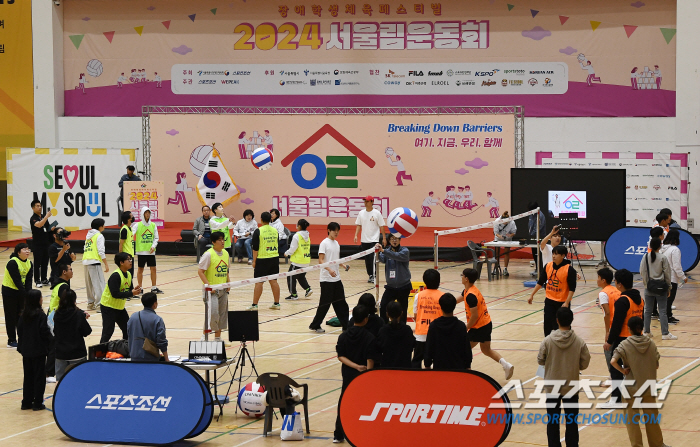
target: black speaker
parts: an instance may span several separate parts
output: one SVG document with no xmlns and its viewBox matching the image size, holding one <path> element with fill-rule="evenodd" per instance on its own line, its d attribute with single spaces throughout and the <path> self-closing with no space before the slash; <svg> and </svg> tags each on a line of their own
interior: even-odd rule
<svg viewBox="0 0 700 447">
<path fill-rule="evenodd" d="M 246 342 L 259 340 L 259 334 L 258 311 L 228 311 L 228 327 L 229 341 L 246 341 Z"/>
</svg>

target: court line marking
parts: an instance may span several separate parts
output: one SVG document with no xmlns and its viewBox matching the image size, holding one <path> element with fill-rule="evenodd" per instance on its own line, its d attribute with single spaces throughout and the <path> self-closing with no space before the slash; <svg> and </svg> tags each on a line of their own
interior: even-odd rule
<svg viewBox="0 0 700 447">
<path fill-rule="evenodd" d="M 0 442 L 4 441 L 29 432 L 45 427 L 52 424 L 55 424 L 55 420 L 51 422 L 25 431 L 18 433 L 2 438 L 0 438 Z"/>
</svg>

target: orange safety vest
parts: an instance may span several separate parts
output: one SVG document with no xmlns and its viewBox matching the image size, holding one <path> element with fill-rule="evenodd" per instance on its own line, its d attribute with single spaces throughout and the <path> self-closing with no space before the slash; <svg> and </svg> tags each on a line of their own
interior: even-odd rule
<svg viewBox="0 0 700 447">
<path fill-rule="evenodd" d="M 626 296 L 624 297 L 628 299 L 630 307 L 628 311 L 625 319 L 620 333 L 620 337 L 629 337 L 632 335 L 629 330 L 628 325 L 627 325 L 630 318 L 635 316 L 638 317 L 643 318 L 644 308 L 644 299 L 642 298 L 638 306 L 633 300 Z M 622 299 L 621 295 L 618 299 Z"/>
<path fill-rule="evenodd" d="M 559 302 L 565 302 L 568 296 L 569 290 L 567 279 L 570 266 L 570 264 L 567 264 L 554 271 L 554 262 L 551 262 L 546 265 L 547 280 L 546 285 L 546 298 Z"/>
<path fill-rule="evenodd" d="M 464 290 L 462 295 L 464 299 L 467 316 L 467 321 L 471 320 L 471 311 L 469 306 L 466 300 L 467 294 L 472 294 L 476 296 L 477 300 L 477 308 L 478 318 L 475 324 L 469 329 L 477 329 L 482 327 L 490 323 L 491 319 L 483 296 L 480 292 L 477 287 L 473 285 L 468 290 Z"/>
<path fill-rule="evenodd" d="M 606 293 L 609 299 L 608 303 L 609 305 L 609 309 L 610 319 L 609 323 L 611 324 L 614 316 L 614 305 L 616 300 L 620 298 L 621 292 L 617 288 L 611 285 L 609 285 L 603 288 L 602 292 Z"/>
<path fill-rule="evenodd" d="M 445 293 L 436 289 L 424 289 L 424 290 L 415 295 L 416 304 L 417 310 L 415 318 L 415 335 L 427 335 L 430 323 L 442 315 L 442 311 L 439 302 L 439 298 Z"/>
</svg>

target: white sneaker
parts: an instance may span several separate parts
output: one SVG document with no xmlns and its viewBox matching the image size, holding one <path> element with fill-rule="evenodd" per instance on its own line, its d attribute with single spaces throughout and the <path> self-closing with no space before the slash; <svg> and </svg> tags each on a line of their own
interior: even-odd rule
<svg viewBox="0 0 700 447">
<path fill-rule="evenodd" d="M 57 381 L 56 382 L 56 377 L 46 377 L 46 383 L 56 383 Z"/>
<path fill-rule="evenodd" d="M 204 334 L 202 334 L 200 340 L 201 341 L 206 341 L 206 335 Z"/>
<path fill-rule="evenodd" d="M 214 341 L 216 342 L 220 342 L 225 341 L 220 337 L 215 337 Z"/>
<path fill-rule="evenodd" d="M 514 367 L 512 364 L 508 363 L 506 363 L 506 364 L 503 369 L 504 369 L 505 375 L 506 380 L 510 380 L 513 375 L 514 371 Z"/>
<path fill-rule="evenodd" d="M 611 398 L 609 401 L 601 404 L 598 404 L 596 407 L 600 409 L 615 409 L 620 407 L 620 405 L 615 398 Z"/>
<path fill-rule="evenodd" d="M 651 333 L 643 333 L 643 335 L 649 337 L 649 338 L 653 338 L 653 334 Z"/>
<path fill-rule="evenodd" d="M 662 335 L 662 340 L 677 340 L 678 338 L 678 337 L 669 332 L 668 334 L 664 335 Z"/>
<path fill-rule="evenodd" d="M 603 381 L 601 385 L 601 386 L 605 387 L 609 387 L 612 386 L 612 382 L 611 379 L 606 379 L 608 380 Z"/>
<path fill-rule="evenodd" d="M 676 310 L 676 306 L 674 305 L 672 305 L 671 308 L 672 310 Z"/>
</svg>

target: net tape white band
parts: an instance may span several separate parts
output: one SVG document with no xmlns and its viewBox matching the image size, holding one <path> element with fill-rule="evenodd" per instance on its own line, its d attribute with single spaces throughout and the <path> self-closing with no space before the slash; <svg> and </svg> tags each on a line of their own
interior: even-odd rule
<svg viewBox="0 0 700 447">
<path fill-rule="evenodd" d="M 436 230 L 435 229 L 434 233 L 439 236 L 450 234 L 460 233 L 473 230 L 492 227 L 496 224 L 506 223 L 520 218 L 535 214 L 539 212 L 540 208 L 538 208 L 533 210 L 508 218 L 476 225 L 472 226 L 440 231 Z"/>
<path fill-rule="evenodd" d="M 247 285 L 259 283 L 309 272 L 319 270 L 332 265 L 337 265 L 366 256 L 367 255 L 375 252 L 375 248 L 373 247 L 353 255 L 336 260 L 291 271 L 257 278 L 253 278 L 226 283 L 213 285 L 204 285 L 204 289 L 217 290 L 241 287 Z"/>
</svg>

